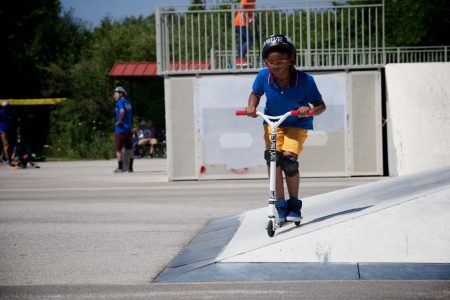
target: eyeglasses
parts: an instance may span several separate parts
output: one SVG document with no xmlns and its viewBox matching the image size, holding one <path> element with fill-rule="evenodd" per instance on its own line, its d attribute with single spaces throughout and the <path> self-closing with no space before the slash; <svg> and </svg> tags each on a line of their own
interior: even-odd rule
<svg viewBox="0 0 450 300">
<path fill-rule="evenodd" d="M 287 65 L 291 63 L 291 60 L 287 59 L 288 60 L 277 61 L 265 60 L 266 63 L 268 67 L 281 67 L 285 65 Z"/>
</svg>

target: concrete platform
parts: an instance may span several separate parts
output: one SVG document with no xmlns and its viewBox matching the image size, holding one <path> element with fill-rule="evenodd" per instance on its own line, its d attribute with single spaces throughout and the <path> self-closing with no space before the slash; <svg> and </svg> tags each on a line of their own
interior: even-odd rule
<svg viewBox="0 0 450 300">
<path fill-rule="evenodd" d="M 450 166 L 425 172 L 362 185 L 304 199 L 303 206 L 304 219 L 301 226 L 287 225 L 277 230 L 273 238 L 268 237 L 265 229 L 267 221 L 267 208 L 265 207 L 211 222 L 155 281 L 160 282 L 230 281 L 255 280 L 352 280 L 357 279 L 450 280 L 450 195 Z"/>
</svg>

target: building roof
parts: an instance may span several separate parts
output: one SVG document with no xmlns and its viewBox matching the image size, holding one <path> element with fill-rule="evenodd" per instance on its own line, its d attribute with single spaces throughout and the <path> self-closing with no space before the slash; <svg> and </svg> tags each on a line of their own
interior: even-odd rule
<svg viewBox="0 0 450 300">
<path fill-rule="evenodd" d="M 113 66 L 108 75 L 112 77 L 142 77 L 157 76 L 157 62 L 116 62 Z"/>
<path fill-rule="evenodd" d="M 108 75 L 111 77 L 149 77 L 158 76 L 157 71 L 157 62 L 116 62 L 113 66 Z M 188 71 L 205 70 L 210 69 L 211 65 L 210 62 L 204 61 L 174 61 L 169 64 L 168 68 L 172 71 L 181 71 L 179 72 Z"/>
<path fill-rule="evenodd" d="M 172 71 L 190 71 L 207 70 L 211 68 L 211 66 L 210 62 L 206 61 L 177 61 L 169 64 L 169 70 Z"/>
</svg>

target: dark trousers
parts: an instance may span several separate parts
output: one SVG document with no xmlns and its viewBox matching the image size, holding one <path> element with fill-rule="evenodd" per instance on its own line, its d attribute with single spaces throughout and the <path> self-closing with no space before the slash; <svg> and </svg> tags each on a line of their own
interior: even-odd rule
<svg viewBox="0 0 450 300">
<path fill-rule="evenodd" d="M 237 42 L 237 53 L 238 57 L 245 57 L 249 48 L 253 46 L 253 34 L 252 30 L 253 29 L 248 26 L 244 26 L 240 27 L 238 25 L 236 28 L 236 36 L 238 37 Z"/>
</svg>

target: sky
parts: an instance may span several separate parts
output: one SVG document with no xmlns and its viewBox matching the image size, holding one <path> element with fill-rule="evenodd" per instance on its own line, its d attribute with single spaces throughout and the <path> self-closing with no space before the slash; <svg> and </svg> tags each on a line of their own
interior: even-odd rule
<svg viewBox="0 0 450 300">
<path fill-rule="evenodd" d="M 192 0 L 166 0 L 168 1 L 160 0 L 60 0 L 63 8 L 66 11 L 73 7 L 75 17 L 79 18 L 85 21 L 90 25 L 94 27 L 100 24 L 100 22 L 104 17 L 109 16 L 114 20 L 118 20 L 128 16 L 138 16 L 140 15 L 147 16 L 153 13 L 156 6 L 160 5 L 164 6 L 177 5 L 189 5 Z"/>
<path fill-rule="evenodd" d="M 96 27 L 104 17 L 108 16 L 114 20 L 119 20 L 129 16 L 146 16 L 151 15 L 154 11 L 156 6 L 172 6 L 183 5 L 188 6 L 193 0 L 111 0 L 60 0 L 64 11 L 68 11 L 71 7 L 74 11 L 74 16 L 87 22 L 88 26 Z M 212 4 L 222 2 L 219 0 L 205 0 L 206 3 Z M 325 1 L 315 0 L 318 4 L 322 3 L 329 4 L 330 0 Z M 273 0 L 269 2 L 277 3 Z M 262 2 L 266 2 L 269 0 L 265 0 Z"/>
</svg>

